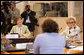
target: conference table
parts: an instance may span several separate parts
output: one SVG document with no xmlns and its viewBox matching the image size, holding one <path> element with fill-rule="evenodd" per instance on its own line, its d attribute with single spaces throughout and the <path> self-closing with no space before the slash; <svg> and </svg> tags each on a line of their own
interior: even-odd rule
<svg viewBox="0 0 84 55">
<path fill-rule="evenodd" d="M 14 39 L 9 39 L 13 41 L 12 43 L 15 44 L 19 43 L 23 43 L 34 42 L 34 39 L 36 38 L 18 38 Z M 25 52 L 25 49 L 21 49 L 12 48 L 4 50 L 7 51 L 8 54 L 29 54 Z M 64 48 L 64 54 L 83 54 L 83 49 L 82 50 L 76 49 L 74 49 Z M 81 45 L 79 45 L 75 48 L 79 47 L 77 48 L 83 48 L 83 44 Z M 0 39 L 4 39 L 6 38 L 2 38 Z"/>
<path fill-rule="evenodd" d="M 64 54 L 83 54 L 83 50 L 72 50 L 65 48 L 64 50 Z M 20 50 L 12 52 L 13 51 L 7 53 L 11 54 L 29 54 L 25 52 L 25 50 L 20 49 Z M 13 50 L 14 50 L 14 49 L 13 48 Z M 22 50 L 22 51 L 21 52 L 21 50 Z"/>
</svg>

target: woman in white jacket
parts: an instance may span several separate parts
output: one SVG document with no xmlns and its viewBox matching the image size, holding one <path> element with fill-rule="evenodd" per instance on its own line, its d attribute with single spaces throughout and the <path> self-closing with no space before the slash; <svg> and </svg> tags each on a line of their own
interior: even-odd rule
<svg viewBox="0 0 84 55">
<path fill-rule="evenodd" d="M 68 26 L 66 28 L 61 34 L 62 35 L 67 39 L 65 40 L 70 40 L 75 41 L 80 39 L 80 28 L 76 25 L 76 21 L 75 17 L 72 17 L 68 18 L 66 22 Z"/>
</svg>

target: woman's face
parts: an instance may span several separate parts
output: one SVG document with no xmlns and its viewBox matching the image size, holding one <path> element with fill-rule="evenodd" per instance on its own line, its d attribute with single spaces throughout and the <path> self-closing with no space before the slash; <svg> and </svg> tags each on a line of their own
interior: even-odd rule
<svg viewBox="0 0 84 55">
<path fill-rule="evenodd" d="M 67 25 L 71 28 L 72 28 L 76 25 L 75 24 L 74 20 L 69 20 L 71 21 L 68 21 Z"/>
<path fill-rule="evenodd" d="M 21 26 L 22 25 L 22 21 L 20 17 L 17 21 L 17 25 Z"/>
<path fill-rule="evenodd" d="M 15 7 L 14 3 L 11 3 L 11 8 L 13 9 Z"/>
</svg>

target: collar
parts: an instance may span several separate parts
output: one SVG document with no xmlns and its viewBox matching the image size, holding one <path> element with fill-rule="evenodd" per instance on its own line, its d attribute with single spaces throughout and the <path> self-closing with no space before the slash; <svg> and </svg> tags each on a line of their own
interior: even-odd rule
<svg viewBox="0 0 84 55">
<path fill-rule="evenodd" d="M 24 27 L 23 26 L 23 23 L 22 26 L 20 28 Z M 18 25 L 17 26 L 18 28 Z"/>
<path fill-rule="evenodd" d="M 11 10 L 13 10 L 13 11 L 17 8 L 15 8 Z"/>
</svg>

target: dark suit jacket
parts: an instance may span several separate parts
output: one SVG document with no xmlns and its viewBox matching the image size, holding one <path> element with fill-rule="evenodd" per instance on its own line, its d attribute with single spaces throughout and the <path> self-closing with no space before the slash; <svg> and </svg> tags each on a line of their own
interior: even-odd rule
<svg viewBox="0 0 84 55">
<path fill-rule="evenodd" d="M 35 24 L 36 25 L 38 26 L 37 22 L 38 22 L 36 18 L 35 19 L 36 12 L 32 11 L 28 14 L 27 13 L 26 11 L 21 14 L 22 18 L 24 18 L 23 24 L 28 26 L 29 31 L 33 32 L 35 28 Z M 29 15 L 29 21 L 30 19 L 31 23 L 26 23 L 26 21 L 28 17 Z"/>
<path fill-rule="evenodd" d="M 24 18 L 23 24 L 27 24 L 25 23 L 26 21 L 28 16 L 29 16 L 29 18 L 32 24 L 37 25 L 37 21 L 38 22 L 36 18 L 35 19 L 36 12 L 32 11 L 28 14 L 27 13 L 26 11 L 22 13 L 21 16 L 23 18 Z"/>
</svg>

